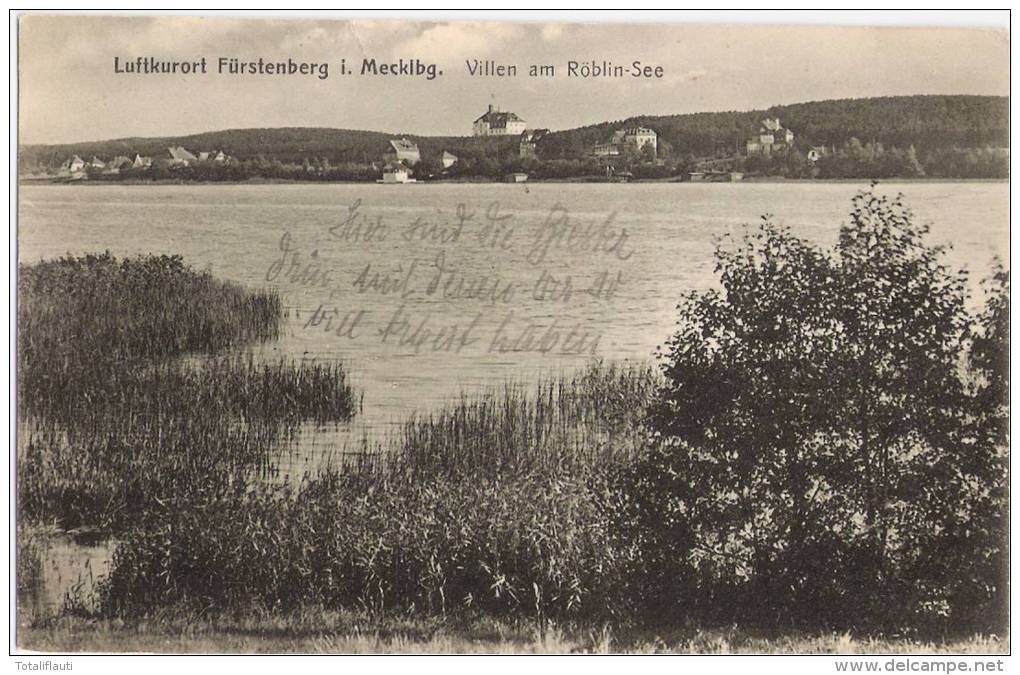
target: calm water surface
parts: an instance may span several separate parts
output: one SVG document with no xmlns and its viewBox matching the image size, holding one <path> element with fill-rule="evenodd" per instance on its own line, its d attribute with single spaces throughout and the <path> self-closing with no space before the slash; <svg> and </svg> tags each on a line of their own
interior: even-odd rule
<svg viewBox="0 0 1020 675">
<path fill-rule="evenodd" d="M 289 315 L 283 339 L 262 347 L 263 356 L 344 360 L 364 397 L 364 411 L 355 426 L 359 434 L 376 434 L 414 411 L 424 411 L 461 393 L 510 379 L 521 380 L 568 371 L 591 359 L 590 342 L 598 337 L 597 354 L 605 358 L 647 360 L 673 328 L 676 302 L 683 292 L 715 285 L 712 254 L 715 237 L 738 232 L 767 213 L 802 236 L 827 246 L 835 242 L 855 192 L 865 184 L 713 184 L 347 185 L 25 186 L 20 189 L 19 260 L 24 263 L 60 255 L 108 250 L 119 256 L 142 253 L 182 254 L 193 266 L 251 287 L 274 287 L 281 293 Z M 952 245 L 951 263 L 969 268 L 976 279 L 986 274 L 995 255 L 1008 259 L 1008 185 L 1004 183 L 913 183 L 881 185 L 883 192 L 901 191 L 920 220 L 931 223 L 933 241 Z M 609 228 L 626 228 L 628 239 L 618 251 L 629 259 L 551 247 L 539 265 L 527 256 L 551 213 L 586 227 L 610 221 Z M 530 325 L 537 336 L 554 324 L 565 332 L 573 328 L 590 338 L 581 354 L 489 350 L 497 331 L 512 342 Z M 379 334 L 401 309 L 410 329 L 463 331 L 475 321 L 471 334 L 478 341 L 456 353 L 434 349 L 434 342 L 400 345 L 392 332 L 384 342 Z M 445 257 L 443 277 L 472 283 L 483 277 L 500 292 L 512 287 L 512 300 L 444 298 L 441 292 L 428 294 L 440 253 Z M 455 242 L 406 240 L 400 235 L 416 218 L 450 228 L 456 225 L 458 205 L 473 215 Z M 389 228 L 385 241 L 345 241 L 336 237 L 356 200 L 361 200 L 359 213 Z M 305 325 L 319 308 L 337 311 L 336 323 L 348 311 L 366 310 L 353 339 Z M 274 271 L 285 232 L 290 235 L 286 262 L 314 263 L 330 276 L 325 286 Z M 354 282 L 370 263 L 370 273 L 402 279 L 414 263 L 407 293 L 359 292 Z M 508 250 L 479 241 L 489 207 L 497 202 L 503 230 L 514 227 Z M 569 274 L 574 292 L 570 299 L 535 299 L 535 283 L 544 272 L 562 282 Z M 596 297 L 575 291 L 594 287 L 603 273 L 622 280 L 612 298 Z M 307 445 L 316 456 L 337 446 L 336 438 L 319 436 Z"/>
</svg>

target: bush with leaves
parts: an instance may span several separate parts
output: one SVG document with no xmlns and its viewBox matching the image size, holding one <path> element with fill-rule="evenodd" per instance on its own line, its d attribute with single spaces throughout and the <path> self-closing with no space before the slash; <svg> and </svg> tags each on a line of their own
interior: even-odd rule
<svg viewBox="0 0 1020 675">
<path fill-rule="evenodd" d="M 723 289 L 690 294 L 682 301 L 679 328 L 661 352 L 666 384 L 649 417 L 656 443 L 639 468 L 635 493 L 640 502 L 648 566 L 661 589 L 659 610 L 711 619 L 864 629 L 956 627 L 979 617 L 1001 585 L 989 563 L 998 556 L 996 536 L 1004 503 L 1004 437 L 980 433 L 985 386 L 968 386 L 965 358 L 974 323 L 965 308 L 965 274 L 951 271 L 899 198 L 882 197 L 873 189 L 855 196 L 851 216 L 832 251 L 821 250 L 766 218 L 734 248 L 717 247 L 717 268 Z"/>
</svg>

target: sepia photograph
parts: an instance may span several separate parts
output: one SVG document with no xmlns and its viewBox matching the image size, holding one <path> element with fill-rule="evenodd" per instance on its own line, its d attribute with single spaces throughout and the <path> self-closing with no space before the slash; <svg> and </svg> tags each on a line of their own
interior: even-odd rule
<svg viewBox="0 0 1020 675">
<path fill-rule="evenodd" d="M 736 12 L 709 20 L 668 12 L 414 14 L 12 12 L 12 155 L 11 286 L 11 653 L 34 670 L 71 670 L 56 654 L 829 655 L 832 670 L 1000 672 L 1010 652 L 1010 125 L 1010 12 L 965 12 L 947 26 L 874 12 L 823 12 L 810 23 L 784 11 Z"/>
</svg>

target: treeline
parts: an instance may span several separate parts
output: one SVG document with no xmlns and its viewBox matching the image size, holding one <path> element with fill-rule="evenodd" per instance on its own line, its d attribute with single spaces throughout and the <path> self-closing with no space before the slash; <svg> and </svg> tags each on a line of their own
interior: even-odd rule
<svg viewBox="0 0 1020 675">
<path fill-rule="evenodd" d="M 737 157 L 728 168 L 753 176 L 811 179 L 931 178 L 987 179 L 1009 177 L 1009 151 L 996 148 L 946 148 L 919 153 L 915 148 L 887 148 L 880 143 L 863 143 L 853 137 L 849 142 L 830 151 L 813 163 L 800 147 L 770 156 Z M 635 179 L 686 179 L 690 172 L 699 170 L 699 161 L 693 156 L 665 156 L 651 162 L 643 158 L 615 158 L 611 164 L 594 157 L 543 159 L 526 159 L 507 153 L 498 159 L 477 151 L 468 153 L 449 168 L 443 168 L 438 160 L 427 156 L 410 170 L 417 180 L 499 180 L 510 173 L 525 172 L 533 179 L 548 180 L 588 178 L 595 180 L 627 175 Z M 185 166 L 173 166 L 158 162 L 147 168 L 124 168 L 117 174 L 105 173 L 101 170 L 88 170 L 89 180 L 115 182 L 128 181 L 234 182 L 253 180 L 304 181 L 374 181 L 380 177 L 381 163 L 333 162 L 324 157 L 306 158 L 299 163 L 261 157 L 225 163 L 203 162 Z"/>
<path fill-rule="evenodd" d="M 130 139 L 63 145 L 21 147 L 18 167 L 22 174 L 53 172 L 71 156 L 108 158 L 120 155 L 166 156 L 168 146 L 182 146 L 192 151 L 221 150 L 237 160 L 231 167 L 195 167 L 172 175 L 183 180 L 242 180 L 246 178 L 348 180 L 376 179 L 391 139 L 406 137 L 418 145 L 423 161 L 419 169 L 422 179 L 441 173 L 440 158 L 445 150 L 461 160 L 447 173 L 458 176 L 499 177 L 510 171 L 527 170 L 539 179 L 605 175 L 607 165 L 590 156 L 595 145 L 604 142 L 618 129 L 635 126 L 649 127 L 658 133 L 658 155 L 654 163 L 643 157 L 618 157 L 611 160 L 615 171 L 630 171 L 637 177 L 670 177 L 694 169 L 698 161 L 732 157 L 745 172 L 789 177 L 870 178 L 926 176 L 950 178 L 1002 178 L 1008 176 L 1008 98 L 987 96 L 906 96 L 812 102 L 744 112 L 719 112 L 664 116 L 642 116 L 547 134 L 537 146 L 539 163 L 520 159 L 519 138 L 431 137 L 340 129 L 298 128 L 225 130 L 181 137 Z M 764 117 L 777 117 L 795 133 L 794 149 L 774 158 L 743 158 L 746 141 L 756 135 Z M 828 152 L 814 167 L 807 159 L 808 151 L 821 147 Z M 309 171 L 308 163 L 316 164 L 319 170 Z"/>
<path fill-rule="evenodd" d="M 616 128 L 643 126 L 656 130 L 660 140 L 677 152 L 699 156 L 742 153 L 745 141 L 758 133 L 763 117 L 779 117 L 785 127 L 794 131 L 799 145 L 842 145 L 854 137 L 889 147 L 928 149 L 958 147 L 1008 147 L 1009 102 L 1007 97 L 981 96 L 900 96 L 892 97 L 832 100 L 771 107 L 767 110 L 714 112 L 666 116 L 640 116 L 550 134 L 542 143 L 546 157 L 576 157 L 589 151 L 595 143 L 604 141 Z"/>
<path fill-rule="evenodd" d="M 168 147 L 181 146 L 195 153 L 210 150 L 221 150 L 241 163 L 248 162 L 264 165 L 275 161 L 283 164 L 300 165 L 307 161 L 329 162 L 333 166 L 348 164 L 368 165 L 380 162 L 390 147 L 390 139 L 406 138 L 417 144 L 423 157 L 438 160 L 444 150 L 465 158 L 485 157 L 498 161 L 511 155 L 518 155 L 518 136 L 501 138 L 451 137 L 428 137 L 394 133 L 322 128 L 277 128 L 273 129 L 242 129 L 211 132 L 181 137 L 135 138 L 61 145 L 21 146 L 19 156 L 19 170 L 23 173 L 56 169 L 71 156 L 78 155 L 87 161 L 94 156 L 107 159 L 117 156 L 133 157 L 137 154 L 154 158 L 168 157 Z"/>
<path fill-rule="evenodd" d="M 801 148 L 769 157 L 757 156 L 745 158 L 735 166 L 752 175 L 831 179 L 850 178 L 876 179 L 881 178 L 917 178 L 922 177 L 976 179 L 1006 178 L 1009 174 L 1009 149 L 988 147 L 978 148 L 951 147 L 919 152 L 913 145 L 903 149 L 896 147 L 887 148 L 881 143 L 862 143 L 858 138 L 852 138 L 847 142 L 828 151 L 815 162 L 811 162 Z"/>
</svg>

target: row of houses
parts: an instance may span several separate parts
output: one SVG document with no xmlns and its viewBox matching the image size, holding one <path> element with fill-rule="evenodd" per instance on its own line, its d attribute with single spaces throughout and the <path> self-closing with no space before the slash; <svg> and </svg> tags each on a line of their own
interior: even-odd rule
<svg viewBox="0 0 1020 675">
<path fill-rule="evenodd" d="M 390 147 L 384 155 L 384 160 L 387 164 L 396 163 L 403 163 L 411 167 L 417 164 L 421 161 L 421 153 L 416 143 L 405 138 L 390 140 Z M 456 155 L 444 150 L 440 156 L 440 162 L 443 169 L 448 169 L 454 165 L 459 159 Z"/>
<path fill-rule="evenodd" d="M 85 161 L 79 155 L 74 155 L 63 163 L 59 173 L 73 177 L 84 177 L 90 171 L 105 174 L 118 174 L 123 170 L 151 168 L 155 163 L 171 167 L 177 167 L 209 162 L 217 164 L 227 164 L 234 160 L 222 151 L 205 151 L 194 154 L 180 146 L 168 148 L 167 155 L 154 158 L 138 154 L 132 159 L 123 155 L 104 161 L 94 155 L 91 161 Z"/>
<path fill-rule="evenodd" d="M 391 183 L 401 183 L 414 182 L 410 177 L 410 169 L 421 162 L 421 153 L 416 143 L 405 138 L 389 140 L 390 147 L 384 154 L 384 161 L 383 178 L 378 182 Z M 444 171 L 450 169 L 460 158 L 445 149 L 440 156 L 440 163 Z"/>
<path fill-rule="evenodd" d="M 490 104 L 487 110 L 473 122 L 473 135 L 482 137 L 520 135 L 519 153 L 521 158 L 537 159 L 538 144 L 545 135 L 549 133 L 548 129 L 528 130 L 526 121 L 513 112 L 502 111 Z M 648 145 L 656 155 L 659 149 L 657 133 L 649 128 L 637 126 L 615 130 L 608 140 L 594 144 L 591 155 L 600 158 L 614 158 L 631 152 L 640 153 Z M 745 142 L 744 152 L 748 156 L 769 156 L 787 151 L 794 146 L 795 133 L 783 125 L 779 117 L 762 119 L 758 134 Z M 829 152 L 825 146 L 810 146 L 806 154 L 809 161 L 816 162 Z"/>
<path fill-rule="evenodd" d="M 384 175 L 385 182 L 404 182 L 397 179 L 396 174 L 401 173 L 399 164 L 409 168 L 414 166 L 421 161 L 421 153 L 416 143 L 405 138 L 390 140 L 390 147 L 384 155 L 385 167 L 384 174 L 393 174 L 393 180 L 386 180 Z M 529 130 L 525 129 L 519 136 L 519 156 L 523 159 L 538 159 L 538 146 L 542 139 L 549 133 L 549 129 L 541 129 Z M 440 156 L 440 163 L 443 170 L 448 170 L 460 159 L 450 151 L 444 150 Z"/>
</svg>

